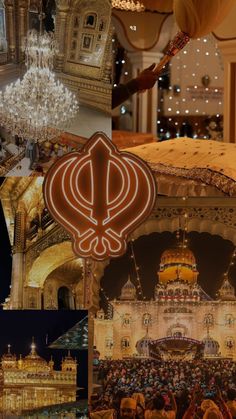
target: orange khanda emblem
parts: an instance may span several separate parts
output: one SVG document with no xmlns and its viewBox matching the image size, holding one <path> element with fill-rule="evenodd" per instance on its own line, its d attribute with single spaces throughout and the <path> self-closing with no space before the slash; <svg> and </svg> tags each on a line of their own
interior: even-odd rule
<svg viewBox="0 0 236 419">
<path fill-rule="evenodd" d="M 96 133 L 86 144 L 81 152 L 74 152 L 68 153 L 51 166 L 45 178 L 43 188 L 45 203 L 52 217 L 69 232 L 72 238 L 72 245 L 74 253 L 81 257 L 91 257 L 97 260 L 102 260 L 109 257 L 119 257 L 126 251 L 126 240 L 128 235 L 148 217 L 154 205 L 156 197 L 156 183 L 151 171 L 144 161 L 130 153 L 118 151 L 115 145 L 102 133 Z"/>
</svg>

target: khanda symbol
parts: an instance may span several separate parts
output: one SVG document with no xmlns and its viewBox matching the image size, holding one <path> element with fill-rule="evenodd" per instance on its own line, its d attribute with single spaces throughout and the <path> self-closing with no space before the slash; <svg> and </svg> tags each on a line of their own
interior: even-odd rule
<svg viewBox="0 0 236 419">
<path fill-rule="evenodd" d="M 43 188 L 45 203 L 52 217 L 69 232 L 72 239 L 72 247 L 75 254 L 82 257 L 91 257 L 98 260 L 102 260 L 109 257 L 116 257 L 122 255 L 126 250 L 126 238 L 131 232 L 148 217 L 154 205 L 156 197 L 156 187 L 155 180 L 149 167 L 141 159 L 130 153 L 118 151 L 115 145 L 102 133 L 97 133 L 88 141 L 81 152 L 74 152 L 68 153 L 51 166 L 45 178 Z"/>
</svg>

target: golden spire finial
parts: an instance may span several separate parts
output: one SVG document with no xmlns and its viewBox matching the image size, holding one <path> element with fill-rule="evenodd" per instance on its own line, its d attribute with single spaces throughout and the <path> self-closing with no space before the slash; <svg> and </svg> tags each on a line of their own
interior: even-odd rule
<svg viewBox="0 0 236 419">
<path fill-rule="evenodd" d="M 8 344 L 7 346 L 8 350 L 8 354 L 11 354 L 11 344 Z"/>
<path fill-rule="evenodd" d="M 34 355 L 36 354 L 36 347 L 34 339 L 34 335 L 32 338 L 31 349 L 31 354 Z"/>
</svg>

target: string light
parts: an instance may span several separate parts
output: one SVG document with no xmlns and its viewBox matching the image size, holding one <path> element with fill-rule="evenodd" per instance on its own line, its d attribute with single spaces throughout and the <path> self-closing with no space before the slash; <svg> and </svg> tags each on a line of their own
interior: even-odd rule
<svg viewBox="0 0 236 419">
<path fill-rule="evenodd" d="M 192 42 L 197 42 L 197 48 L 193 49 L 193 45 L 188 46 L 173 59 L 172 64 L 172 74 L 175 81 L 174 83 L 181 86 L 181 92 L 177 93 L 176 88 L 174 91 L 176 96 L 180 93 L 182 97 L 175 97 L 168 91 L 165 97 L 165 100 L 167 115 L 172 112 L 176 119 L 181 115 L 202 115 L 211 114 L 218 115 L 222 114 L 222 100 L 214 100 L 217 98 L 216 94 L 221 95 L 221 91 L 216 85 L 213 89 L 206 86 L 199 86 L 196 82 L 196 77 L 199 77 L 200 58 L 205 56 L 213 58 L 214 63 L 216 63 L 215 67 L 219 73 L 211 76 L 212 80 L 218 80 L 218 86 L 221 79 L 223 81 L 223 64 L 222 57 L 213 36 L 210 35 Z M 209 138 L 209 134 L 201 133 L 199 127 L 197 132 L 192 133 L 197 138 Z M 209 70 L 209 64 L 205 63 L 203 67 L 201 66 L 202 74 L 208 74 Z M 205 108 L 207 104 L 215 107 L 215 111 L 207 112 Z M 191 59 L 194 50 L 198 52 L 198 58 L 197 62 Z M 186 94 L 191 97 L 192 107 L 190 103 L 186 108 L 186 104 L 190 102 Z M 194 71 L 192 62 L 195 62 L 196 71 Z M 189 68 L 190 70 L 187 75 L 185 69 Z M 190 90 L 191 79 L 194 80 Z M 184 83 L 186 86 L 186 81 L 189 85 L 184 88 Z M 168 127 L 164 131 L 171 131 Z M 197 106 L 193 106 L 194 102 Z M 174 118 L 172 123 L 175 123 Z M 178 136 L 178 131 L 175 136 Z"/>
<path fill-rule="evenodd" d="M 136 279 L 138 286 L 137 284 L 138 294 L 142 297 L 140 298 L 144 299 L 144 297 L 141 283 L 139 273 L 139 267 L 138 267 L 134 251 L 134 247 L 133 244 L 134 240 L 132 239 L 130 243 L 131 253 L 131 258 L 133 261 L 135 269 L 136 275 Z"/>
</svg>

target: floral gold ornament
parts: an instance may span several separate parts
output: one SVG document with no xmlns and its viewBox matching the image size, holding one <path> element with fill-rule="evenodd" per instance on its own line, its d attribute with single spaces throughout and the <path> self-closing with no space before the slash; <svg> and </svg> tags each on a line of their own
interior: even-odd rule
<svg viewBox="0 0 236 419">
<path fill-rule="evenodd" d="M 67 230 L 72 238 L 72 246 L 74 253 L 82 257 L 91 257 L 97 260 L 103 260 L 109 257 L 119 257 L 126 251 L 126 241 L 129 234 L 148 217 L 152 210 L 156 199 L 156 186 L 154 178 L 150 169 L 144 161 L 131 153 L 118 151 L 114 144 L 102 133 L 96 133 L 86 144 L 82 151 L 69 153 L 57 161 L 47 172 L 43 187 L 45 203 L 53 218 Z"/>
</svg>

